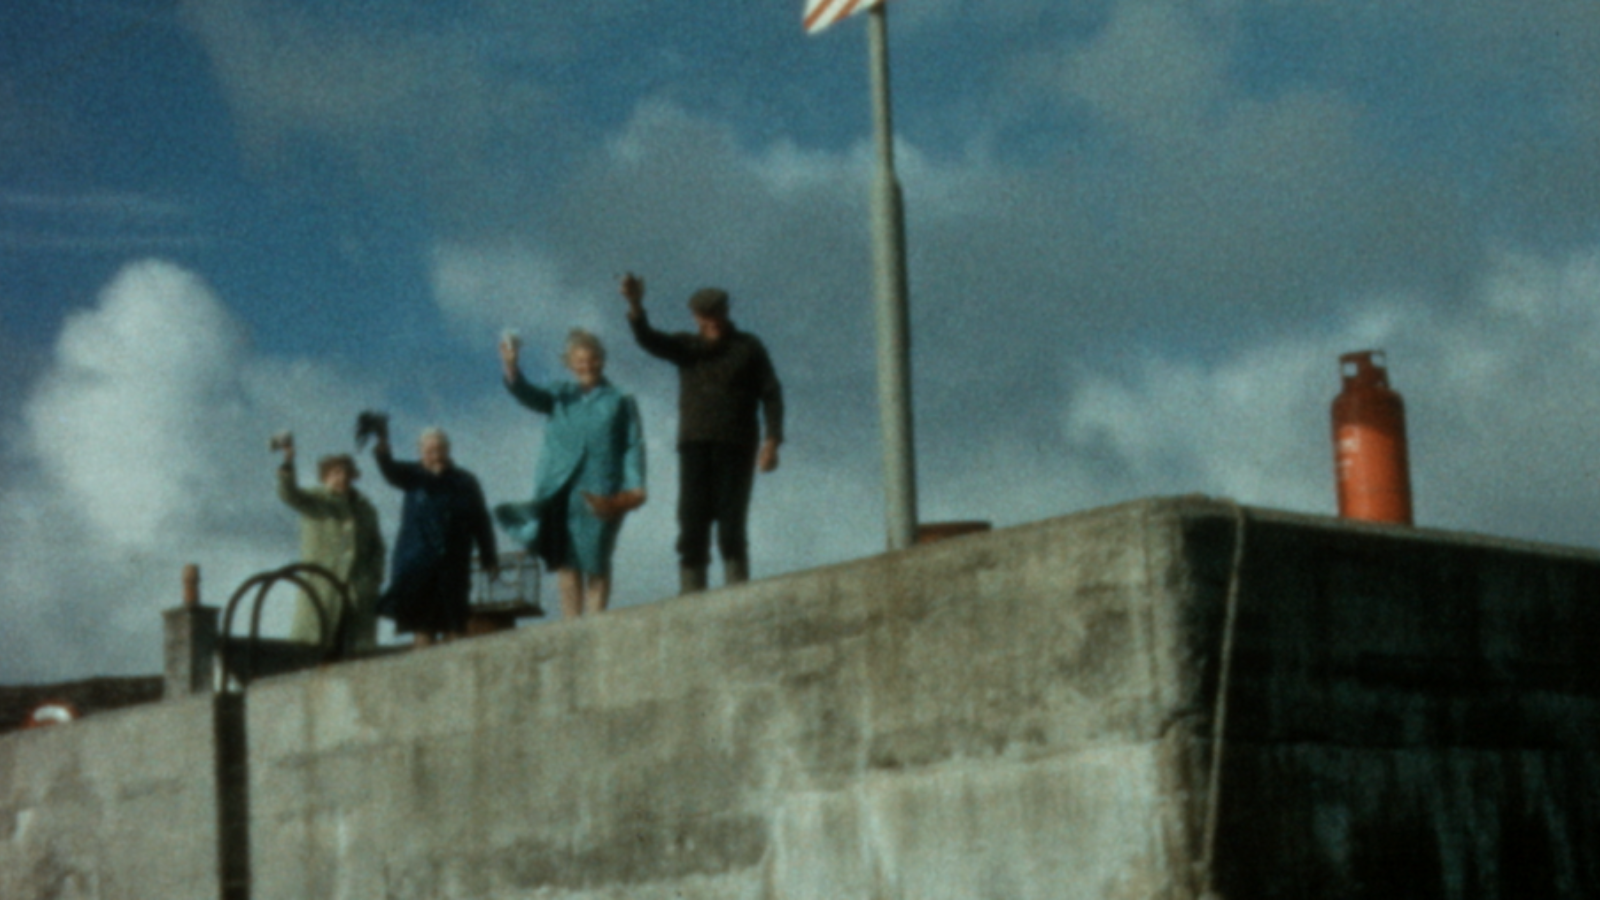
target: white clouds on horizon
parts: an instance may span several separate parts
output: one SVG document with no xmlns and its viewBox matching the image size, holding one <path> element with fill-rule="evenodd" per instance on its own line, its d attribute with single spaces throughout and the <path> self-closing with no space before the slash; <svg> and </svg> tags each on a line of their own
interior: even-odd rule
<svg viewBox="0 0 1600 900">
<path fill-rule="evenodd" d="M 1410 406 L 1419 515 L 1423 524 L 1586 544 L 1600 476 L 1585 457 L 1596 439 L 1600 213 L 1584 141 L 1600 140 L 1592 88 L 1600 63 L 1579 58 L 1600 32 L 1592 4 L 1561 2 L 1518 25 L 1550 48 L 1550 130 L 1437 149 L 1411 140 L 1454 109 L 1429 103 L 1528 80 L 1529 61 L 1488 26 L 1522 7 L 1491 0 L 1451 8 L 1403 3 L 1404 22 L 1376 12 L 1342 13 L 1335 62 L 1349 68 L 1363 40 L 1434 22 L 1450 39 L 1424 59 L 1416 96 L 1363 96 L 1343 68 L 1255 91 L 1239 84 L 1232 16 L 1259 3 L 1176 4 L 1167 0 L 1114 0 L 1099 33 L 1046 37 L 1006 71 L 1029 75 L 996 124 L 1028 113 L 1043 96 L 1082 120 L 1047 153 L 1018 163 L 982 133 L 958 148 L 898 144 L 908 204 L 924 518 L 988 518 L 1004 526 L 1140 496 L 1201 491 L 1277 508 L 1332 512 L 1327 405 L 1337 391 L 1337 354 L 1381 344 Z M 590 326 L 612 344 L 611 375 L 645 404 L 654 496 L 621 538 L 619 598 L 642 603 L 671 591 L 673 373 L 630 346 L 610 275 L 635 267 L 649 279 L 658 325 L 686 328 L 681 299 L 706 282 L 730 288 L 737 317 L 771 344 L 790 395 L 791 439 L 781 472 L 760 482 L 755 506 L 758 574 L 787 571 L 874 552 L 881 544 L 865 204 L 866 144 L 823 150 L 777 132 L 753 147 L 738 123 L 684 108 L 665 85 L 536 197 L 519 188 L 542 160 L 510 158 L 485 120 L 511 111 L 543 124 L 543 88 L 510 96 L 451 55 L 465 46 L 372 34 L 331 46 L 259 3 L 213 4 L 205 28 L 240 130 L 268 154 L 309 135 L 357 163 L 371 190 L 411 190 L 445 211 L 429 260 L 434 295 L 465 351 L 492 363 L 494 333 L 520 327 L 546 372 L 568 327 Z M 81 665 L 109 660 L 124 668 L 154 657 L 158 616 L 191 549 L 207 556 L 211 599 L 233 578 L 293 552 L 293 521 L 272 499 L 264 434 L 293 426 L 309 446 L 343 446 L 351 413 L 384 392 L 325 360 L 269 359 L 248 346 L 221 300 L 189 271 L 147 262 L 124 271 L 93 310 L 71 321 L 28 397 L 20 459 L 0 483 L 0 585 L 8 611 L 3 665 L 84 674 Z M 497 500 L 525 490 L 540 432 L 492 383 L 466 402 L 395 411 L 400 430 L 440 423 Z M 14 621 L 80 642 L 59 666 L 41 651 L 13 652 Z M 947 2 L 918 12 L 912 39 L 967 11 Z M 55 575 L 80 555 L 107 561 L 103 570 Z M 395 497 L 371 472 L 362 486 L 392 510 Z M 1522 213 L 1540 222 L 1531 232 L 1499 231 Z M 81 631 L 102 616 L 128 634 Z M 1332 9 L 1332 4 L 1278 3 L 1285 10 Z M 1505 140 L 1509 156 L 1472 156 Z"/>
<path fill-rule="evenodd" d="M 0 592 L 6 606 L 0 678 L 41 678 L 151 670 L 160 666 L 160 610 L 175 604 L 182 565 L 201 563 L 209 602 L 220 604 L 244 576 L 291 560 L 295 551 L 293 515 L 276 507 L 266 435 L 293 426 L 307 448 L 346 445 L 351 401 L 338 399 L 352 380 L 322 363 L 284 363 L 257 355 L 232 315 L 199 277 L 171 263 L 148 259 L 124 267 L 102 292 L 97 306 L 70 317 L 56 342 L 49 367 L 28 389 L 0 485 Z"/>
<path fill-rule="evenodd" d="M 347 448 L 360 399 L 380 392 L 331 361 L 274 359 L 255 350 L 221 299 L 198 275 L 171 263 L 150 259 L 125 266 L 103 290 L 96 305 L 69 318 L 53 348 L 48 369 L 29 386 L 0 483 L 0 682 L 154 671 L 160 663 L 160 611 L 175 604 L 182 565 L 201 564 L 206 602 L 220 605 L 246 576 L 291 561 L 297 549 L 295 517 L 272 496 L 276 458 L 265 450 L 266 435 L 292 427 L 301 450 L 300 478 L 310 478 L 316 454 Z M 491 382 L 480 395 L 438 419 L 411 409 L 393 409 L 398 454 L 406 457 L 410 436 L 426 425 L 440 425 L 453 435 L 458 462 L 478 474 L 492 502 L 518 498 L 528 489 L 542 425 Z M 625 605 L 656 600 L 675 591 L 673 409 L 674 380 L 668 367 L 650 367 L 645 394 L 653 502 L 630 518 L 618 559 L 618 602 Z M 815 527 L 783 520 L 789 502 L 809 495 L 818 479 L 834 483 L 849 476 L 827 470 L 830 460 L 787 460 L 782 475 L 762 479 L 751 527 L 758 540 L 757 571 L 770 573 L 846 557 L 860 542 L 844 524 L 853 519 L 848 509 Z M 451 312 L 470 333 L 472 298 L 496 304 L 493 269 L 500 258 L 477 258 L 482 278 L 462 277 L 462 305 Z M 361 487 L 374 501 L 391 542 L 400 499 L 368 464 Z M 287 626 L 287 594 L 268 609 L 268 634 Z M 512 257 L 513 276 L 526 272 Z"/>
<path fill-rule="evenodd" d="M 55 369 L 35 390 L 24 419 L 31 439 L 30 453 L 53 482 L 68 490 L 71 503 L 84 511 L 99 538 L 118 548 L 148 549 L 165 541 L 164 532 L 188 525 L 201 509 L 185 500 L 201 485 L 219 479 L 210 459 L 187 449 L 235 430 L 227 419 L 237 414 L 236 397 L 241 393 L 232 361 L 242 356 L 243 336 L 200 279 L 169 264 L 147 263 L 125 269 L 105 291 L 103 305 L 93 314 L 70 318 L 57 344 Z M 127 479 L 120 460 L 160 461 L 145 470 L 145 478 Z"/>
<path fill-rule="evenodd" d="M 1106 28 L 1090 46 L 1067 60 L 1062 87 L 1069 98 L 1085 100 L 1094 110 L 1158 140 L 1177 131 L 1185 133 L 1204 121 L 1224 99 L 1227 52 L 1205 34 L 1197 5 L 1166 0 L 1128 0 L 1115 6 Z"/>
<path fill-rule="evenodd" d="M 1153 353 L 1130 377 L 1090 372 L 1071 392 L 1062 421 L 1067 446 L 1116 461 L 1116 489 L 1161 494 L 1195 491 L 1223 495 L 1250 504 L 1323 514 L 1334 513 L 1329 405 L 1338 392 L 1337 359 L 1341 353 L 1370 348 L 1387 350 L 1392 383 L 1407 400 L 1412 466 L 1419 525 L 1589 546 L 1597 543 L 1593 510 L 1600 507 L 1600 466 L 1590 460 L 1600 440 L 1600 400 L 1593 391 L 1600 369 L 1600 249 L 1561 260 L 1501 254 L 1465 309 L 1448 314 L 1399 296 L 1354 303 L 1351 313 L 1315 335 L 1271 340 L 1218 364 L 1203 364 Z M 1107 494 L 1103 488 L 1093 492 L 1096 502 L 1131 498 Z"/>
<path fill-rule="evenodd" d="M 1574 220 L 1528 240 L 1565 238 L 1600 221 L 1600 205 L 1559 199 L 1550 173 L 1582 174 L 1591 164 L 1580 146 L 1494 155 L 1495 137 L 1476 147 L 1527 191 L 1521 198 L 1480 189 L 1482 174 L 1411 157 L 1417 133 L 1448 117 L 1428 103 L 1459 104 L 1465 95 L 1442 87 L 1453 70 L 1493 88 L 1519 85 L 1528 62 L 1514 51 L 1471 58 L 1463 49 L 1494 34 L 1488 25 L 1507 8 L 1492 0 L 1445 12 L 1414 4 L 1395 11 L 1336 12 L 1324 4 L 1118 0 L 1103 4 L 1103 24 L 1089 35 L 1058 22 L 1000 69 L 1030 87 L 995 89 L 1007 101 L 956 150 L 901 144 L 912 231 L 913 284 L 938 307 L 953 307 L 991 281 L 1002 296 L 1036 295 L 1052 287 L 1083 304 L 1100 334 L 1118 334 L 1166 317 L 1183 333 L 1211 332 L 1213 353 L 1226 343 L 1193 309 L 1250 315 L 1270 327 L 1325 313 L 1348 296 L 1401 289 L 1443 304 L 1483 266 L 1482 233 L 1511 221 Z M 832 153 L 798 144 L 769 122 L 754 130 L 766 144 L 747 150 L 751 124 L 683 112 L 669 83 L 641 98 L 608 148 L 589 147 L 557 163 L 565 173 L 538 191 L 525 192 L 543 161 L 527 155 L 532 134 L 594 133 L 574 107 L 518 108 L 529 89 L 555 97 L 581 93 L 580 80 L 559 68 L 497 82 L 460 34 L 437 35 L 391 23 L 310 22 L 305 13 L 236 0 L 197 8 L 191 16 L 217 63 L 239 127 L 276 145 L 308 137 L 357 164 L 370 189 L 425 195 L 441 226 L 440 242 L 468 254 L 535 243 L 569 280 L 630 265 L 713 273 L 781 271 L 782 292 L 808 294 L 796 309 L 819 309 L 818 299 L 855 295 L 864 281 L 864 195 L 844 184 L 863 175 L 864 145 Z M 1237 69 L 1250 52 L 1242 22 L 1296 15 L 1326 22 L 1327 70 L 1267 87 L 1245 84 Z M 1552 49 L 1553 80 L 1537 98 L 1581 120 L 1584 81 L 1597 68 L 1578 59 L 1594 16 L 1568 3 L 1518 31 Z M 1388 95 L 1415 98 L 1378 109 L 1356 81 L 1354 60 L 1384 37 L 1409 34 L 1423 24 L 1455 37 L 1443 48 L 1409 50 L 1428 79 Z M 1084 116 L 1082 134 L 1063 135 L 1056 151 L 1028 165 L 1000 166 L 992 132 L 1041 102 Z M 908 6 L 912 41 L 957 19 L 954 5 Z M 938 116 L 933 98 L 902 97 L 903 120 Z M 547 27 L 587 42 L 598 39 L 563 11 Z M 501 29 L 532 28 L 533 21 L 506 6 L 492 15 Z M 821 261 L 786 272 L 778 247 Z M 315 59 L 314 76 L 289 60 Z M 359 52 L 327 52 L 339 40 Z"/>
<path fill-rule="evenodd" d="M 1600 376 L 1599 250 L 1558 261 L 1503 256 L 1465 313 L 1451 318 L 1400 298 L 1374 298 L 1318 336 L 1268 340 L 1222 364 L 1197 363 L 1147 347 L 1131 375 L 1079 364 L 1072 380 L 1041 386 L 1059 411 L 1054 440 L 1039 446 L 1025 410 L 992 418 L 983 433 L 969 433 L 959 421 L 922 421 L 924 519 L 986 518 L 1004 526 L 1142 496 L 1202 491 L 1268 507 L 1331 513 L 1332 491 L 1327 407 L 1337 389 L 1336 354 L 1375 344 L 1387 348 L 1396 385 L 1409 400 L 1420 524 L 1535 539 L 1591 543 L 1590 511 L 1600 504 L 1600 472 L 1585 459 L 1600 436 L 1600 401 L 1588 389 Z M 3 679 L 42 679 L 153 668 L 159 656 L 159 610 L 172 604 L 182 563 L 202 562 L 212 603 L 247 574 L 285 561 L 293 552 L 293 518 L 272 499 L 264 433 L 292 423 L 307 447 L 343 444 L 352 402 L 336 370 L 311 361 L 288 363 L 256 355 L 204 283 L 168 263 L 129 266 L 106 290 L 98 307 L 71 321 L 57 345 L 54 365 L 29 395 L 21 457 L 0 489 L 0 596 L 7 598 Z M 758 485 L 754 527 L 759 574 L 773 574 L 868 555 L 882 544 L 875 433 L 842 444 L 796 430 L 781 470 Z M 671 593 L 674 483 L 668 382 L 648 384 L 653 502 L 628 524 L 617 563 L 625 604 L 648 602 Z M 540 425 L 486 384 L 484 394 L 444 423 L 494 499 L 518 495 L 535 454 Z M 373 476 L 364 485 L 393 525 L 397 497 Z M 801 378 L 796 406 L 809 405 Z M 397 410 L 402 430 L 416 416 Z"/>
</svg>

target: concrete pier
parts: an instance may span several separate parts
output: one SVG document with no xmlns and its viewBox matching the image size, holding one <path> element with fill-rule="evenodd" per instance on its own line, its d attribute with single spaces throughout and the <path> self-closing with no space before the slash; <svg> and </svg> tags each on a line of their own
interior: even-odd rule
<svg viewBox="0 0 1600 900">
<path fill-rule="evenodd" d="M 251 685 L 246 712 L 251 898 L 665 898 L 775 900 L 1041 898 L 1502 898 L 1600 896 L 1600 589 L 1600 553 L 1276 513 L 1198 497 L 1141 501 L 560 624 L 517 630 L 431 650 L 263 680 Z M 219 897 L 212 704 L 200 696 L 0 738 L 0 897 Z"/>
</svg>

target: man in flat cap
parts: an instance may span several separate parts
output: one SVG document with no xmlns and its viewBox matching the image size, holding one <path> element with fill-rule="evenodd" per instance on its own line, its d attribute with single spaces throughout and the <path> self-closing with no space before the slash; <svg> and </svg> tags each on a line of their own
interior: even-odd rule
<svg viewBox="0 0 1600 900">
<path fill-rule="evenodd" d="M 622 279 L 621 292 L 628 304 L 627 317 L 635 339 L 645 351 L 678 367 L 680 383 L 678 448 L 680 461 L 679 526 L 680 586 L 683 594 L 706 589 L 713 524 L 728 585 L 747 581 L 749 572 L 746 520 L 755 471 L 770 472 L 778 467 L 778 447 L 782 443 L 784 410 L 781 387 L 766 349 L 758 338 L 735 327 L 728 315 L 728 294 L 717 288 L 704 288 L 692 294 L 688 304 L 696 326 L 695 333 L 662 333 L 651 326 L 643 306 L 644 281 L 630 273 Z"/>
</svg>

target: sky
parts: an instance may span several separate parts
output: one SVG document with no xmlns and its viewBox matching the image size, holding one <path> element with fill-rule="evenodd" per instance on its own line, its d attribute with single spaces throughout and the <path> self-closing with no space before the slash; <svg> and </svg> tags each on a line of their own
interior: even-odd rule
<svg viewBox="0 0 1600 900">
<path fill-rule="evenodd" d="M 750 525 L 757 578 L 879 554 L 885 544 L 867 213 L 873 160 L 864 18 L 806 37 L 799 0 L 589 0 L 10 0 L 0 14 L 0 684 L 159 671 L 161 610 L 178 603 L 182 565 L 201 565 L 204 600 L 219 605 L 247 576 L 294 560 L 298 523 L 274 496 L 269 434 L 294 430 L 308 481 L 314 456 L 348 450 L 357 411 L 389 410 L 402 448 L 425 426 L 443 426 L 493 502 L 527 497 L 543 425 L 500 388 L 495 343 L 503 328 L 519 330 L 531 379 L 556 379 L 566 331 L 586 326 L 609 344 L 609 378 L 638 399 L 646 425 L 651 501 L 625 525 L 616 560 L 615 606 L 655 602 L 675 592 L 675 373 L 631 344 L 615 278 L 640 272 L 657 325 L 688 330 L 684 299 L 703 285 L 729 290 L 735 322 L 766 341 L 785 386 L 789 421 L 780 470 L 758 480 Z M 1336 512 L 1329 417 L 1342 352 L 1381 348 L 1407 408 L 1418 525 L 1584 547 L 1596 545 L 1600 476 L 1600 5 L 1588 0 L 894 0 L 888 5 L 897 162 L 906 200 L 918 493 L 922 521 L 984 519 L 1001 528 L 1144 497 L 1202 493 L 1263 507 L 1327 515 Z M 362 482 L 392 540 L 400 500 L 371 467 Z M 287 629 L 286 593 L 267 623 Z"/>
</svg>

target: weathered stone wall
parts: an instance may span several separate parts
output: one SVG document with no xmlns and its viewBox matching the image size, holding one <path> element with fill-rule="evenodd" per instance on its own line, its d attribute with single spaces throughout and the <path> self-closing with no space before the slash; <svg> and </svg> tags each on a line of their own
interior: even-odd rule
<svg viewBox="0 0 1600 900">
<path fill-rule="evenodd" d="M 216 873 L 216 814 L 212 774 L 210 701 L 202 698 L 176 703 L 153 703 L 100 714 L 72 724 L 28 730 L 0 736 L 0 897 L 8 900 L 53 900 L 158 898 L 215 900 L 218 896 Z"/>
<path fill-rule="evenodd" d="M 1227 601 L 1240 513 L 1229 504 L 1184 499 L 1140 502 L 565 624 L 541 626 L 408 655 L 260 681 L 247 698 L 253 898 L 599 898 L 717 900 L 1069 898 L 1193 898 L 1207 885 L 1206 851 L 1214 834 L 1216 887 L 1229 897 L 1508 897 L 1600 895 L 1595 856 L 1600 689 L 1595 662 L 1600 556 L 1250 511 L 1234 616 Z M 0 897 L 217 897 L 211 710 L 202 699 L 112 714 L 47 732 L 0 736 Z M 1209 777 L 1214 722 L 1224 737 L 1219 783 Z"/>
<path fill-rule="evenodd" d="M 0 686 L 0 734 L 27 727 L 29 717 L 36 707 L 48 703 L 67 703 L 81 715 L 93 715 L 110 710 L 159 701 L 162 697 L 163 685 L 160 676 L 140 677 L 106 677 L 59 683 L 10 686 Z"/>
<path fill-rule="evenodd" d="M 266 683 L 249 696 L 258 897 L 453 897 L 914 898 L 1168 896 L 1182 851 L 1167 829 L 1180 802 L 1160 728 L 1167 717 L 1152 656 L 1154 620 L 1176 605 L 1150 588 L 1145 514 L 1123 509 L 793 576 L 574 624 L 532 629 L 399 659 Z"/>
<path fill-rule="evenodd" d="M 1226 719 L 1219 861 L 1229 897 L 1592 897 L 1600 895 L 1600 725 L 1600 566 L 1595 555 L 1488 539 L 1257 513 L 1248 534 Z M 1232 535 L 1224 524 L 1191 518 L 1184 537 L 1201 583 L 1218 584 Z M 1209 620 L 1192 630 L 1198 644 L 1214 644 L 1218 606 L 1201 602 L 1190 607 Z"/>
</svg>

